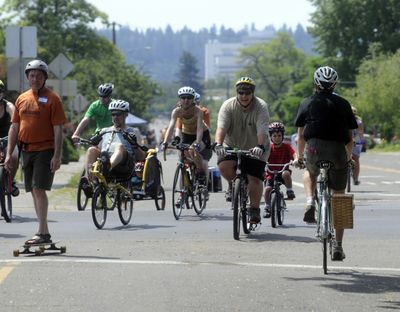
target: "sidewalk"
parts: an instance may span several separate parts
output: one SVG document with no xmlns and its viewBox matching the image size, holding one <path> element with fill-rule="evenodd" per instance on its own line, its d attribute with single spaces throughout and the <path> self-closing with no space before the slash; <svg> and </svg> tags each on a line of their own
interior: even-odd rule
<svg viewBox="0 0 400 312">
<path fill-rule="evenodd" d="M 73 176 L 82 171 L 84 162 L 83 163 L 83 155 L 79 162 L 71 162 L 61 165 L 60 169 L 56 171 L 53 184 L 52 190 L 47 193 L 49 200 L 49 210 L 76 210 L 76 200 L 75 198 L 76 192 L 71 191 L 71 188 L 65 189 L 69 191 L 64 192 L 63 187 L 68 184 L 68 183 Z M 25 192 L 24 185 L 21 181 L 17 184 L 20 189 L 20 195 L 16 197 L 13 197 L 13 210 L 17 213 L 22 210 L 35 212 L 34 211 L 32 195 Z"/>
</svg>

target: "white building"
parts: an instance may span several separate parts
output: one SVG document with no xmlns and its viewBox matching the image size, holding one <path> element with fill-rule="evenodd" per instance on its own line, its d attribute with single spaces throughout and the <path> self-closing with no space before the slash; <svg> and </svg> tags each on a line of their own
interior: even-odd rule
<svg viewBox="0 0 400 312">
<path fill-rule="evenodd" d="M 266 30 L 260 31 L 252 30 L 247 37 L 244 38 L 242 42 L 234 43 L 223 43 L 216 41 L 210 41 L 205 46 L 205 80 L 215 79 L 219 77 L 233 77 L 237 71 L 243 67 L 243 64 L 239 63 L 239 50 L 255 43 L 266 42 L 270 41 L 275 35 L 274 31 L 270 30 Z"/>
</svg>

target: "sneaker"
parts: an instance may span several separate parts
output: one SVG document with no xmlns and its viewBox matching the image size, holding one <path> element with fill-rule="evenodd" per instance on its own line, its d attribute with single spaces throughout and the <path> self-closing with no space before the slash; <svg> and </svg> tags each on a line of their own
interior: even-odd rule
<svg viewBox="0 0 400 312">
<path fill-rule="evenodd" d="M 303 221 L 307 223 L 316 223 L 315 216 L 315 206 L 313 205 L 307 205 L 306 207 L 306 211 L 304 215 Z"/>
<path fill-rule="evenodd" d="M 343 250 L 342 246 L 338 246 L 336 242 L 333 242 L 333 248 L 331 257 L 332 261 L 343 261 L 345 258 L 345 254 Z"/>
<path fill-rule="evenodd" d="M 255 208 L 251 207 L 248 209 L 249 217 L 249 223 L 253 224 L 257 224 L 261 222 L 260 212 L 260 208 Z"/>
<path fill-rule="evenodd" d="M 263 218 L 270 218 L 271 214 L 271 208 L 269 204 L 265 204 Z"/>
<path fill-rule="evenodd" d="M 19 188 L 17 186 L 15 181 L 13 181 L 12 184 L 11 195 L 14 197 L 18 196 L 20 193 Z"/>
<path fill-rule="evenodd" d="M 104 177 L 108 178 L 110 170 L 111 165 L 110 164 L 110 157 L 107 152 L 103 152 L 105 151 L 101 152 L 101 157 L 102 169 L 102 173 Z"/>
<path fill-rule="evenodd" d="M 360 181 L 359 180 L 355 180 L 354 183 L 354 185 L 360 185 Z"/>
<path fill-rule="evenodd" d="M 294 191 L 292 190 L 287 190 L 287 198 L 288 200 L 292 200 L 296 197 Z"/>
<path fill-rule="evenodd" d="M 93 190 L 87 178 L 86 177 L 82 177 L 81 180 L 82 185 L 82 189 L 84 193 L 87 198 L 92 198 L 93 192 Z"/>
</svg>

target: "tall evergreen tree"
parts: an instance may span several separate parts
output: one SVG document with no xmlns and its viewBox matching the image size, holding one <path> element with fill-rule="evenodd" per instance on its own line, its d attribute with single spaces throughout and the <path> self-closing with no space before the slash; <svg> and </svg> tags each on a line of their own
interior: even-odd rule
<svg viewBox="0 0 400 312">
<path fill-rule="evenodd" d="M 178 82 L 183 86 L 184 85 L 190 86 L 194 88 L 198 93 L 202 93 L 203 88 L 200 82 L 199 71 L 197 64 L 197 60 L 190 52 L 184 51 L 181 56 L 179 62 Z"/>
</svg>

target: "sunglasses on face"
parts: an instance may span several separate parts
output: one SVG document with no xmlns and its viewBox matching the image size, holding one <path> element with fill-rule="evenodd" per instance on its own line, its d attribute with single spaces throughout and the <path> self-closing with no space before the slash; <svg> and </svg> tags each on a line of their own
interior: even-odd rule
<svg viewBox="0 0 400 312">
<path fill-rule="evenodd" d="M 194 97 L 190 96 L 182 96 L 179 98 L 183 100 L 188 99 L 194 99 Z"/>
<path fill-rule="evenodd" d="M 110 114 L 113 116 L 117 116 L 118 117 L 122 115 L 124 113 L 114 113 Z"/>
<path fill-rule="evenodd" d="M 253 93 L 250 91 L 238 91 L 237 93 L 240 95 L 249 95 Z"/>
</svg>

